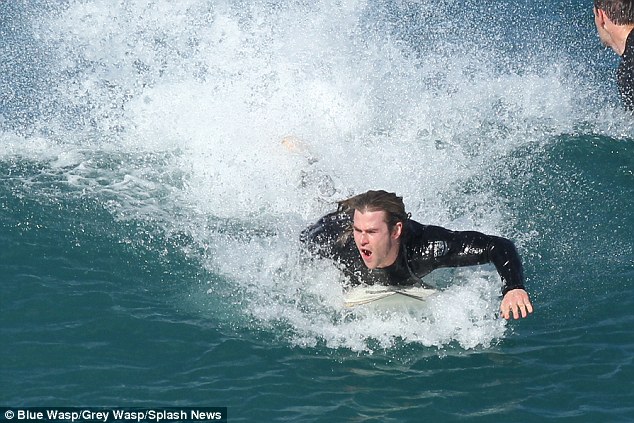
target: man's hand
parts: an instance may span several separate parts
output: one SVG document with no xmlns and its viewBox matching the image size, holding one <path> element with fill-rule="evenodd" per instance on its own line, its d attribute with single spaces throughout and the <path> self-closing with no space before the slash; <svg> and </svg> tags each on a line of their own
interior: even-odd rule
<svg viewBox="0 0 634 423">
<path fill-rule="evenodd" d="M 511 318 L 511 314 L 513 314 L 514 319 L 525 318 L 529 314 L 533 312 L 533 308 L 528 295 L 524 289 L 514 289 L 507 292 L 503 298 L 500 307 L 503 317 L 508 320 Z"/>
</svg>

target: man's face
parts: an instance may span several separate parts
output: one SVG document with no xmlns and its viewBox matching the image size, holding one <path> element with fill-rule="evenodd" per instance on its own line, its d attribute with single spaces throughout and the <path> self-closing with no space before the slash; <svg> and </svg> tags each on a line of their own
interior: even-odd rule
<svg viewBox="0 0 634 423">
<path fill-rule="evenodd" d="M 594 14 L 595 25 L 597 29 L 598 35 L 601 42 L 604 46 L 610 48 L 615 49 L 615 44 L 609 32 L 608 28 L 613 25 L 603 10 L 593 8 Z"/>
<path fill-rule="evenodd" d="M 386 213 L 383 211 L 366 211 L 364 214 L 356 209 L 353 218 L 353 230 L 355 243 L 364 262 L 368 268 L 372 269 L 388 267 L 395 262 L 399 252 L 400 238 L 402 230 L 402 223 L 398 222 L 390 233 L 386 220 Z"/>
</svg>

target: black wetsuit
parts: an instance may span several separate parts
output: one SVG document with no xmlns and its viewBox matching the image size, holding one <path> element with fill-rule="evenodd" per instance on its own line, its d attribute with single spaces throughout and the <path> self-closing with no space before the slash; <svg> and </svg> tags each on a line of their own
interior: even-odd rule
<svg viewBox="0 0 634 423">
<path fill-rule="evenodd" d="M 628 35 L 624 52 L 617 70 L 617 80 L 620 94 L 624 107 L 630 111 L 634 111 L 634 29 Z"/>
<path fill-rule="evenodd" d="M 451 231 L 442 227 L 423 225 L 410 219 L 404 223 L 403 239 L 396 262 L 389 267 L 371 270 L 365 265 L 355 244 L 352 232 L 352 218 L 347 212 L 332 212 L 301 233 L 300 240 L 310 252 L 337 262 L 344 273 L 353 285 L 364 283 L 369 284 L 397 285 L 406 286 L 424 284 L 420 279 L 437 268 L 466 266 L 493 263 L 503 282 L 502 295 L 513 289 L 524 288 L 523 270 L 520 258 L 512 242 L 504 238 L 486 235 L 475 231 Z"/>
</svg>

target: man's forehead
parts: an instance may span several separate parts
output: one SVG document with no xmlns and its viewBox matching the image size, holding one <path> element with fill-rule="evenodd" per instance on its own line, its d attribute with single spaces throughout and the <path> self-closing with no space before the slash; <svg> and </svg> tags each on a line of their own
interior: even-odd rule
<svg viewBox="0 0 634 423">
<path fill-rule="evenodd" d="M 372 224 L 377 225 L 383 223 L 387 224 L 387 214 L 384 210 L 370 211 L 365 211 L 355 210 L 354 214 L 353 219 L 355 225 L 360 224 Z"/>
</svg>

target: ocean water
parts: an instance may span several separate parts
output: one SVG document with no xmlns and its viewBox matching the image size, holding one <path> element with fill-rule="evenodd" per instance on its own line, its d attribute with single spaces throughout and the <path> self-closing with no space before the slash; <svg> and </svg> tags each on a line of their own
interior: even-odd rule
<svg viewBox="0 0 634 423">
<path fill-rule="evenodd" d="M 392 422 L 509 421 L 634 422 L 634 229 L 634 118 L 620 108 L 613 76 L 618 57 L 598 44 L 588 1 L 354 1 L 180 1 L 0 1 L 0 405 L 8 407 L 227 407 L 230 422 Z M 512 238 L 521 252 L 535 313 L 526 320 L 506 322 L 498 316 L 500 281 L 490 266 L 437 271 L 427 278 L 444 290 L 422 309 L 396 312 L 342 309 L 341 277 L 330 263 L 302 261 L 298 233 L 348 195 L 379 188 L 399 192 L 416 221 L 459 229 L 475 229 Z M 283 139 L 299 142 L 300 149 L 285 149 Z"/>
</svg>

